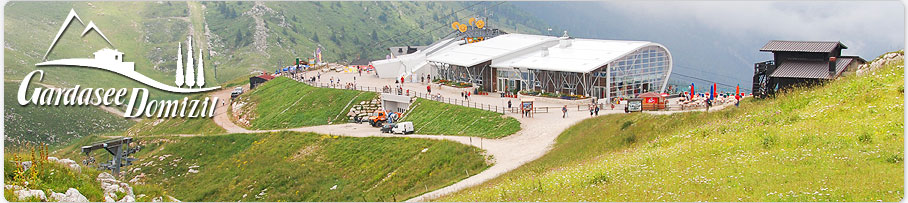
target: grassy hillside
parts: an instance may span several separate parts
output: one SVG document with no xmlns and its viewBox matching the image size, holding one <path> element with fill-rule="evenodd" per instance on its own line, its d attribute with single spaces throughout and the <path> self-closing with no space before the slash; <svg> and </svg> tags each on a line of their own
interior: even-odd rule
<svg viewBox="0 0 908 203">
<path fill-rule="evenodd" d="M 186 38 L 193 35 L 193 57 L 197 58 L 199 49 L 205 49 L 206 84 L 236 84 L 233 79 L 248 75 L 251 70 L 269 70 L 289 64 L 297 57 L 310 57 L 317 45 L 324 47 L 323 57 L 329 61 L 352 61 L 358 58 L 383 58 L 389 46 L 408 45 L 426 45 L 448 33 L 451 22 L 484 15 L 483 11 L 494 12 L 488 25 L 511 31 L 519 29 L 523 33 L 539 33 L 535 27 L 545 26 L 508 3 L 500 4 L 493 2 L 266 2 L 255 9 L 252 2 L 165 2 L 11 2 L 5 5 L 4 29 L 4 81 L 17 81 L 33 70 L 44 70 L 46 74 L 42 82 L 60 87 L 125 88 L 148 87 L 150 100 L 171 99 L 198 96 L 164 92 L 111 72 L 87 68 L 61 67 L 35 67 L 36 63 L 42 62 L 45 53 L 70 10 L 75 10 L 82 21 L 72 23 L 48 56 L 48 60 L 91 57 L 94 51 L 104 48 L 116 49 L 124 53 L 124 60 L 134 62 L 136 71 L 166 84 L 171 84 L 175 76 L 177 44 L 183 43 L 183 54 L 187 54 Z M 132 124 L 123 124 L 118 120 L 94 118 L 102 114 L 94 109 L 76 108 L 78 113 L 58 112 L 64 108 L 47 108 L 29 117 L 33 114 L 8 114 L 24 122 L 8 122 L 6 129 L 10 135 L 21 135 L 49 123 L 56 125 L 69 126 L 66 120 L 54 116 L 86 115 L 97 128 L 87 130 L 85 126 L 45 128 L 50 129 L 69 129 L 65 132 L 55 133 L 56 138 L 34 137 L 54 142 L 65 142 L 69 138 L 59 138 L 66 133 L 83 135 L 108 132 L 104 129 L 123 129 Z M 213 123 L 197 120 L 185 122 L 181 119 L 171 119 L 163 123 L 168 129 L 155 128 L 146 134 L 216 133 L 216 129 L 208 129 Z M 110 41 L 110 45 L 93 32 L 81 37 L 80 32 L 90 22 L 94 22 Z M 315 121 L 291 120 L 299 125 L 324 124 L 328 117 Z M 284 125 L 279 123 L 274 125 L 266 124 L 256 128 L 270 128 Z M 148 125 L 140 125 L 134 129 L 151 130 Z M 7 142 L 25 142 L 14 140 L 17 136 L 8 136 Z M 6 104 L 5 109 L 19 108 Z"/>
<path fill-rule="evenodd" d="M 562 133 L 552 151 L 541 158 L 484 184 L 440 199 L 440 201 L 897 201 L 903 198 L 904 87 L 903 66 L 899 63 L 865 76 L 844 78 L 821 87 L 796 89 L 772 99 L 743 101 L 740 108 L 732 108 L 712 113 L 701 112 L 662 116 L 643 114 L 610 115 L 586 120 Z"/>
<path fill-rule="evenodd" d="M 237 101 L 248 103 L 245 107 L 244 114 L 253 117 L 248 128 L 253 129 L 281 129 L 305 126 L 323 125 L 334 123 L 344 123 L 349 119 L 345 116 L 352 106 L 377 97 L 376 93 L 370 92 L 312 87 L 285 77 L 278 77 L 240 96 Z"/>
<path fill-rule="evenodd" d="M 189 134 L 198 135 L 209 135 L 225 133 L 226 131 L 215 123 L 211 118 L 170 118 L 168 119 L 146 119 L 135 124 L 126 131 L 126 136 L 138 136 L 161 135 L 185 135 Z M 218 107 L 222 109 L 227 107 Z"/>
<path fill-rule="evenodd" d="M 219 78 L 224 79 L 246 74 L 253 70 L 273 71 L 279 67 L 290 65 L 297 58 L 313 57 L 313 53 L 319 45 L 323 48 L 323 59 L 332 62 L 351 62 L 359 58 L 374 59 L 383 59 L 388 52 L 387 48 L 392 46 L 413 45 L 428 45 L 452 31 L 450 24 L 455 21 L 465 22 L 469 17 L 483 17 L 487 13 L 494 13 L 487 25 L 503 29 L 510 32 L 518 30 L 522 33 L 537 33 L 547 26 L 509 3 L 489 2 L 265 2 L 260 5 L 250 2 L 201 2 L 205 7 L 205 18 L 211 31 L 212 44 L 216 53 L 212 54 L 213 61 L 220 67 Z"/>
<path fill-rule="evenodd" d="M 53 106 L 37 106 L 33 105 L 19 106 L 16 96 L 19 83 L 5 82 L 4 87 L 4 113 L 4 121 L 5 147 L 12 148 L 26 144 L 49 144 L 53 146 L 65 145 L 76 139 L 87 135 L 108 133 L 121 130 L 133 124 L 133 122 L 93 106 L 67 106 L 63 107 Z"/>
<path fill-rule="evenodd" d="M 130 170 L 129 179 L 143 172 L 146 176 L 144 182 L 161 184 L 169 194 L 183 201 L 400 201 L 453 183 L 488 167 L 480 149 L 449 141 L 399 138 L 351 138 L 308 133 L 280 132 L 261 134 L 240 134 L 188 137 L 148 137 L 139 139 L 138 143 L 144 147 L 136 156 L 139 160 Z M 82 157 L 78 153 L 62 152 L 66 156 Z M 198 171 L 193 174 L 190 169 Z"/>
<path fill-rule="evenodd" d="M 410 121 L 414 123 L 416 133 L 421 134 L 444 135 L 472 136 L 490 138 L 498 138 L 507 136 L 515 133 L 520 130 L 520 123 L 515 119 L 499 113 L 472 108 L 449 104 L 418 98 L 405 117 L 403 121 Z"/>
<path fill-rule="evenodd" d="M 77 22 L 72 24 L 48 57 L 49 60 L 74 57 L 88 57 L 99 48 L 110 47 L 125 53 L 124 60 L 136 62 L 136 71 L 167 84 L 172 81 L 176 65 L 176 53 L 178 42 L 185 42 L 188 36 L 193 35 L 194 58 L 198 58 L 198 49 L 206 49 L 206 84 L 217 84 L 248 73 L 252 70 L 270 70 L 290 64 L 298 57 L 310 57 L 318 45 L 324 47 L 323 57 L 328 61 L 349 62 L 359 58 L 379 59 L 387 55 L 387 47 L 403 45 L 427 45 L 450 32 L 449 23 L 492 13 L 488 25 L 511 31 L 519 30 L 523 33 L 540 33 L 545 24 L 508 3 L 480 2 L 267 2 L 256 8 L 252 2 L 14 2 L 6 5 L 5 29 L 12 32 L 5 32 L 5 79 L 20 79 L 40 61 L 70 9 L 74 9 L 85 24 L 92 20 L 112 42 L 112 47 L 94 33 L 81 38 L 78 33 L 86 26 Z M 74 84 L 117 87 L 138 86 L 137 82 L 103 71 L 75 68 L 49 67 L 44 69 L 49 72 L 48 83 L 57 85 Z M 170 97 L 175 96 L 157 91 L 150 94 L 155 97 Z"/>
</svg>

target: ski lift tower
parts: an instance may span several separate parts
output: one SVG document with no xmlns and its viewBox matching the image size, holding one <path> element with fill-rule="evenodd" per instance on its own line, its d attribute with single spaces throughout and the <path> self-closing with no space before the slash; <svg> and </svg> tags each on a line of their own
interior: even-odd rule
<svg viewBox="0 0 908 203">
<path fill-rule="evenodd" d="M 121 167 L 130 166 L 135 159 L 127 156 L 135 153 L 142 148 L 139 146 L 133 148 L 129 148 L 129 144 L 134 140 L 130 137 L 121 137 L 100 142 L 90 145 L 82 147 L 82 152 L 88 157 L 82 164 L 89 165 L 95 162 L 95 159 L 91 156 L 91 152 L 95 150 L 104 149 L 114 157 L 106 163 L 100 163 L 98 168 L 102 170 L 111 170 L 114 176 L 119 176 Z"/>
</svg>

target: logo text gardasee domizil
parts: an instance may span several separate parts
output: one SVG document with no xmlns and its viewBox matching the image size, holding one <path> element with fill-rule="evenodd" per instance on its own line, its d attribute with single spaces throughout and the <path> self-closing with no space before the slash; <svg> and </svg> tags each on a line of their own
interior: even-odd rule
<svg viewBox="0 0 908 203">
<path fill-rule="evenodd" d="M 43 70 L 34 70 L 25 76 L 18 87 L 17 98 L 19 105 L 61 106 L 110 105 L 120 106 L 127 105 L 123 116 L 128 118 L 141 117 L 169 118 L 180 117 L 190 118 L 201 117 L 212 118 L 218 101 L 218 97 L 208 97 L 192 100 L 185 96 L 182 100 L 148 100 L 149 90 L 144 88 L 84 88 L 79 85 L 71 88 L 43 88 L 39 86 L 29 91 L 32 79 L 37 75 L 38 81 L 42 81 L 45 74 Z M 53 49 L 64 32 L 74 20 L 80 24 L 85 25 L 73 9 L 71 10 L 44 56 L 43 61 L 35 66 L 57 66 L 91 68 L 100 69 L 116 73 L 144 84 L 165 91 L 179 93 L 193 93 L 204 92 L 219 89 L 221 86 L 211 87 L 205 87 L 203 52 L 199 49 L 198 62 L 194 64 L 191 35 L 189 39 L 185 70 L 183 66 L 182 42 L 178 47 L 177 68 L 175 74 L 175 86 L 168 85 L 154 80 L 135 71 L 134 62 L 123 62 L 123 53 L 115 49 L 104 48 L 93 53 L 94 58 L 72 58 L 47 61 L 47 56 Z M 91 20 L 80 35 L 83 37 L 92 30 L 99 35 L 113 48 L 113 44 Z"/>
</svg>

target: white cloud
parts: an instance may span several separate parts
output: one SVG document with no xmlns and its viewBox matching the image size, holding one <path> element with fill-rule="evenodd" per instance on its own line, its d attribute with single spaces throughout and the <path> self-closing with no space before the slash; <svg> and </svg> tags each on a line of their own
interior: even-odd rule
<svg viewBox="0 0 908 203">
<path fill-rule="evenodd" d="M 692 20 L 724 34 L 736 36 L 767 36 L 775 39 L 843 41 L 849 48 L 846 53 L 865 53 L 869 47 L 876 49 L 894 49 L 903 47 L 905 36 L 904 4 L 897 1 L 805 1 L 801 2 L 705 1 L 645 1 L 641 2 L 608 2 L 606 6 L 615 7 L 634 15 L 651 18 L 662 21 Z"/>
</svg>

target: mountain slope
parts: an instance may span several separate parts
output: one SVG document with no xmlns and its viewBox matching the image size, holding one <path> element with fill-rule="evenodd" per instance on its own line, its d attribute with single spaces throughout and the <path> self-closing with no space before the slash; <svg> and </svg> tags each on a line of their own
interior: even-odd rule
<svg viewBox="0 0 908 203">
<path fill-rule="evenodd" d="M 44 54 L 71 9 L 77 13 L 83 23 L 73 22 L 48 56 L 48 60 L 92 57 L 93 52 L 103 48 L 112 48 L 124 53 L 124 61 L 134 61 L 136 71 L 166 84 L 172 84 L 176 68 L 177 46 L 182 43 L 182 54 L 188 54 L 187 37 L 193 36 L 193 57 L 197 62 L 199 50 L 204 50 L 206 83 L 210 86 L 240 79 L 244 84 L 251 70 L 271 70 L 291 64 L 297 58 L 310 57 L 319 43 L 323 48 L 324 59 L 331 62 L 348 62 L 359 58 L 380 59 L 387 54 L 386 47 L 402 45 L 426 45 L 450 32 L 450 22 L 463 21 L 470 17 L 491 16 L 488 25 L 511 31 L 518 30 L 523 33 L 536 33 L 542 23 L 508 3 L 488 2 L 216 2 L 164 2 L 9 2 L 5 8 L 4 80 L 14 82 L 22 79 L 29 72 L 40 69 L 45 71 L 44 83 L 60 87 L 123 88 L 146 87 L 151 100 L 197 97 L 203 94 L 184 95 L 160 91 L 111 72 L 87 68 L 65 67 L 35 67 L 36 63 L 42 62 Z M 5 128 L 11 138 L 28 135 L 14 129 L 50 128 L 53 121 L 37 119 L 32 122 L 8 122 Z M 99 35 L 90 33 L 80 38 L 81 32 L 89 22 L 95 23 L 114 46 L 108 45 Z M 113 120 L 97 123 L 102 126 L 115 125 L 120 121 Z M 218 130 L 200 130 L 195 132 L 214 133 Z M 8 110 L 16 103 L 7 102 Z M 64 112 L 58 115 L 74 115 Z M 112 114 L 108 120 L 117 118 Z M 165 129 L 165 133 L 176 133 Z M 72 108 L 59 108 L 63 111 Z"/>
<path fill-rule="evenodd" d="M 518 30 L 522 33 L 539 33 L 539 27 L 544 27 L 541 22 L 508 3 L 484 2 L 202 2 L 206 8 L 205 17 L 211 32 L 213 51 L 212 58 L 221 70 L 219 82 L 255 70 L 271 71 L 292 64 L 296 58 L 311 58 L 317 47 L 322 46 L 323 59 L 330 62 L 351 62 L 359 58 L 374 59 L 383 59 L 391 46 L 428 45 L 452 31 L 450 24 L 455 21 L 465 22 L 468 18 L 490 16 L 488 25 L 510 31 Z"/>
<path fill-rule="evenodd" d="M 143 137 L 135 142 L 144 148 L 136 154 L 137 161 L 126 170 L 125 179 L 162 186 L 168 194 L 182 201 L 338 201 L 401 201 L 432 190 L 443 187 L 486 169 L 488 165 L 483 150 L 451 141 L 402 138 L 370 137 L 359 138 L 292 132 L 258 133 L 184 137 L 173 136 Z M 85 139 L 72 146 L 71 150 L 61 150 L 59 155 L 80 161 L 84 156 L 75 150 L 82 144 L 87 144 L 92 139 Z M 93 156 L 101 159 L 106 152 L 99 152 Z"/>
<path fill-rule="evenodd" d="M 901 59 L 865 76 L 848 77 L 814 88 L 799 88 L 768 100 L 744 100 L 739 107 L 708 113 L 697 112 L 668 115 L 630 114 L 610 115 L 584 121 L 561 134 L 551 152 L 539 159 L 487 183 L 440 199 L 440 201 L 896 201 L 903 198 L 904 86 L 904 65 Z"/>
</svg>

